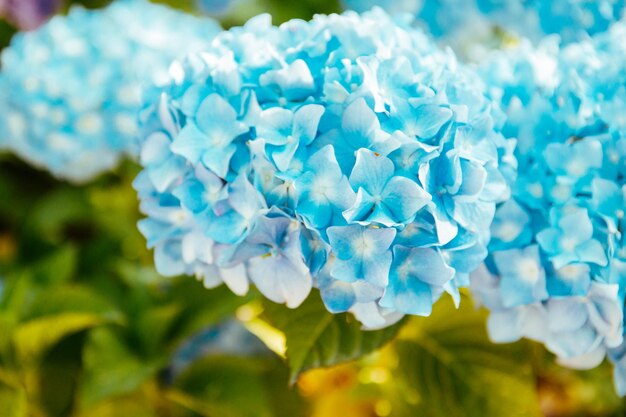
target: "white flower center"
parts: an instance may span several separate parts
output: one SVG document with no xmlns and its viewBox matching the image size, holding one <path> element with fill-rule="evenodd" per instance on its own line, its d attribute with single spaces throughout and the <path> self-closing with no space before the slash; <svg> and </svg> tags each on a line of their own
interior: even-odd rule
<svg viewBox="0 0 626 417">
<path fill-rule="evenodd" d="M 397 273 L 398 277 L 405 280 L 409 277 L 410 273 L 410 263 L 408 260 L 403 263 L 397 268 Z"/>
<path fill-rule="evenodd" d="M 103 123 L 101 117 L 94 113 L 82 115 L 76 122 L 75 127 L 78 133 L 85 134 L 95 134 L 99 132 L 102 128 Z"/>
<path fill-rule="evenodd" d="M 353 244 L 354 251 L 364 257 L 368 257 L 374 252 L 375 246 L 375 242 L 370 237 L 366 236 L 362 236 L 359 240 L 357 238 Z"/>
<path fill-rule="evenodd" d="M 504 242 L 511 242 L 519 235 L 521 231 L 521 227 L 519 224 L 512 222 L 506 222 L 498 226 L 495 234 L 498 238 Z"/>
<path fill-rule="evenodd" d="M 532 183 L 534 184 L 530 184 L 528 189 L 530 194 L 535 198 L 542 198 L 544 194 L 542 185 L 539 183 Z"/>
<path fill-rule="evenodd" d="M 333 183 L 331 179 L 327 177 L 322 176 L 315 179 L 312 185 L 310 194 L 312 199 L 318 203 L 327 201 L 327 191 L 333 187 Z"/>
<path fill-rule="evenodd" d="M 577 278 L 580 274 L 580 269 L 578 266 L 574 265 L 569 265 L 562 267 L 558 272 L 559 276 L 564 279 L 569 280 L 573 280 Z"/>
<path fill-rule="evenodd" d="M 125 114 L 120 114 L 115 117 L 115 125 L 117 130 L 121 133 L 127 136 L 134 136 L 137 132 L 137 126 L 133 117 L 129 115 Z"/>
<path fill-rule="evenodd" d="M 551 193 L 552 197 L 558 201 L 564 201 L 568 199 L 571 193 L 571 187 L 566 185 L 560 184 L 558 185 L 557 185 L 553 188 Z"/>
<path fill-rule="evenodd" d="M 518 272 L 520 277 L 524 280 L 530 283 L 535 283 L 539 278 L 540 274 L 540 270 L 535 260 L 531 259 L 522 259 L 518 264 Z"/>
<path fill-rule="evenodd" d="M 578 159 L 574 159 L 567 164 L 567 168 L 566 169 L 571 175 L 579 177 L 584 175 L 586 171 L 586 166 Z"/>
<path fill-rule="evenodd" d="M 577 246 L 577 242 L 573 239 L 568 237 L 565 237 L 560 240 L 561 247 L 566 251 L 569 252 L 573 252 Z"/>
<path fill-rule="evenodd" d="M 188 220 L 189 216 L 185 211 L 181 209 L 182 210 L 176 210 L 171 213 L 169 217 L 171 222 L 176 225 L 181 225 L 185 223 Z"/>
</svg>

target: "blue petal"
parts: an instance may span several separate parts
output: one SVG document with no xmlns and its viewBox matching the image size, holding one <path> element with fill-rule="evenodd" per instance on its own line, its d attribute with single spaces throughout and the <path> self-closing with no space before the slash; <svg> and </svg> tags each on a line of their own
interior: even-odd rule
<svg viewBox="0 0 626 417">
<path fill-rule="evenodd" d="M 385 157 L 377 155 L 369 149 L 359 149 L 356 154 L 356 163 L 349 177 L 350 183 L 355 190 L 361 187 L 373 196 L 377 195 L 381 195 L 386 184 L 392 177 L 394 173 L 394 169 L 393 162 L 389 159 Z"/>
<path fill-rule="evenodd" d="M 493 257 L 501 277 L 500 286 L 502 293 L 502 300 L 505 307 L 510 307 L 527 304 L 546 299 L 548 295 L 546 288 L 546 283 L 545 272 L 541 264 L 539 256 L 538 247 L 534 245 L 521 250 L 513 249 L 494 253 Z"/>
<path fill-rule="evenodd" d="M 231 140 L 247 131 L 247 129 L 242 123 L 237 121 L 237 114 L 234 108 L 220 94 L 211 94 L 203 100 L 198 109 L 196 114 L 195 121 L 200 130 L 206 132 L 209 136 L 213 136 L 213 131 L 217 130 L 219 134 Z"/>
<path fill-rule="evenodd" d="M 432 311 L 432 295 L 429 285 L 417 279 L 410 277 L 404 279 L 400 278 L 395 274 L 393 274 L 383 296 L 379 302 L 379 305 L 386 308 L 392 308 L 404 313 L 425 316 L 429 316 Z"/>
<path fill-rule="evenodd" d="M 290 101 L 302 100 L 315 93 L 315 84 L 310 70 L 306 62 L 302 59 L 298 59 L 279 70 L 272 70 L 268 71 L 259 78 L 259 81 L 262 86 L 277 86 L 281 91 L 285 98 Z"/>
<path fill-rule="evenodd" d="M 201 160 L 203 164 L 221 178 L 226 178 L 227 174 L 228 174 L 231 160 L 237 149 L 235 145 L 232 144 L 224 148 L 220 149 L 207 150 L 203 155 Z"/>
<path fill-rule="evenodd" d="M 171 151 L 176 154 L 184 157 L 191 163 L 195 165 L 199 162 L 202 156 L 208 149 L 208 137 L 192 122 L 188 122 L 181 130 L 176 138 L 171 145 Z"/>
<path fill-rule="evenodd" d="M 452 117 L 452 111 L 447 108 L 434 105 L 422 105 L 415 108 L 414 112 L 415 118 L 413 126 L 413 131 L 419 138 L 430 138 L 436 135 L 444 124 L 448 122 Z"/>
<path fill-rule="evenodd" d="M 325 111 L 323 106 L 315 104 L 308 105 L 304 105 L 296 111 L 294 118 L 293 135 L 298 138 L 303 145 L 310 145 L 315 138 L 316 137 L 320 120 Z"/>
<path fill-rule="evenodd" d="M 417 212 L 431 201 L 430 195 L 425 191 L 416 183 L 404 177 L 392 177 L 386 185 L 382 194 L 383 202 L 387 208 L 392 214 L 395 221 L 399 223 L 407 223 L 411 221 Z"/>
</svg>

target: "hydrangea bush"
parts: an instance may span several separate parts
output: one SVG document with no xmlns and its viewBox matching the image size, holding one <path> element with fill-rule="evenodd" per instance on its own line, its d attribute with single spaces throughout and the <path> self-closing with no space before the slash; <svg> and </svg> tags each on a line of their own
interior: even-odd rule
<svg viewBox="0 0 626 417">
<path fill-rule="evenodd" d="M 626 394 L 626 378 L 623 339 L 624 326 L 623 313 L 626 284 L 626 248 L 624 211 L 626 207 L 626 47 L 626 26 L 620 22 L 609 31 L 590 40 L 559 49 L 555 39 L 547 39 L 536 49 L 526 42 L 511 50 L 496 54 L 482 64 L 479 69 L 493 98 L 501 104 L 509 117 L 502 131 L 508 137 L 518 137 L 516 156 L 519 162 L 518 177 L 513 186 L 513 198 L 498 206 L 492 228 L 492 238 L 485 270 L 472 278 L 473 293 L 491 310 L 488 324 L 491 337 L 498 342 L 510 342 L 525 336 L 542 342 L 566 365 L 585 369 L 597 366 L 608 354 L 616 363 L 616 386 L 622 395 Z"/>
<path fill-rule="evenodd" d="M 141 87 L 167 80 L 167 69 L 172 60 L 185 54 L 203 49 L 220 29 L 217 23 L 207 18 L 202 19 L 142 0 L 121 0 L 102 10 L 89 10 L 74 6 L 67 16 L 56 16 L 37 31 L 17 34 L 2 55 L 2 71 L 0 75 L 0 106 L 2 110 L 0 124 L 0 143 L 35 165 L 46 168 L 55 176 L 74 181 L 84 181 L 114 166 L 122 155 L 135 155 L 138 150 L 136 136 L 138 132 L 136 118 L 141 105 Z"/>
<path fill-rule="evenodd" d="M 601 0 L 597 1 L 575 0 L 406 0 L 399 1 L 390 0 L 343 0 L 347 8 L 363 11 L 375 6 L 380 6 L 393 13 L 402 12 L 416 16 L 421 25 L 427 28 L 432 35 L 443 40 L 463 52 L 482 46 L 475 43 L 480 40 L 490 41 L 493 31 L 497 29 L 518 37 L 525 37 L 537 42 L 548 34 L 558 34 L 565 43 L 586 39 L 590 35 L 603 32 L 614 22 L 622 17 L 626 3 L 622 0 Z"/>
<path fill-rule="evenodd" d="M 500 134 L 501 116 L 479 88 L 480 81 L 456 62 L 451 53 L 438 50 L 422 33 L 411 29 L 409 21 L 394 20 L 378 9 L 363 14 L 319 15 L 309 22 L 294 19 L 276 28 L 264 14 L 217 36 L 209 48 L 172 66 L 172 84 L 159 94 L 151 94 L 142 116 L 143 142 L 140 159 L 144 168 L 135 182 L 146 218 L 138 225 L 155 252 L 156 269 L 164 275 L 195 274 L 208 288 L 224 283 L 239 295 L 253 283 L 268 299 L 296 308 L 315 286 L 331 312 L 351 311 L 369 328 L 386 326 L 405 314 L 430 315 L 432 304 L 445 292 L 459 300 L 458 286 L 468 285 L 469 273 L 484 261 L 495 205 L 508 197 L 507 177 L 514 175 L 513 142 Z"/>
</svg>

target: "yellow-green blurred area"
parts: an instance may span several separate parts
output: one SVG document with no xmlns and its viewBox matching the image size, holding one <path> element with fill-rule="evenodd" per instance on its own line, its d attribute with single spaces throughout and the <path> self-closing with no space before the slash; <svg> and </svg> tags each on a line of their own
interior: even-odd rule
<svg viewBox="0 0 626 417">
<path fill-rule="evenodd" d="M 0 417 L 198 417 L 358 417 L 379 416 L 470 417 L 535 416 L 568 417 L 625 415 L 625 404 L 615 393 L 608 363 L 592 371 L 571 371 L 558 366 L 544 348 L 527 341 L 503 346 L 490 343 L 485 331 L 486 313 L 465 296 L 458 311 L 447 298 L 437 303 L 432 317 L 407 319 L 385 330 L 364 332 L 351 316 L 327 314 L 315 291 L 299 310 L 290 310 L 266 301 L 253 292 L 245 297 L 236 297 L 225 286 L 208 291 L 192 277 L 162 278 L 153 269 L 152 256 L 135 225 L 139 218 L 137 198 L 131 184 L 139 168 L 130 161 L 86 186 L 77 187 L 56 180 L 4 153 L 0 158 Z M 225 26 L 239 24 L 258 12 L 271 12 L 276 23 L 293 17 L 310 18 L 313 13 L 339 11 L 338 1 L 313 0 L 285 1 L 243 1 L 221 16 Z M 221 331 L 213 331 L 210 350 L 192 339 L 233 319 L 268 347 L 237 346 L 220 341 Z M 170 1 L 174 6 L 197 13 L 194 0 Z M 0 29 L 4 46 L 15 29 L 5 21 Z M 104 2 L 90 1 L 88 7 L 100 6 Z"/>
</svg>

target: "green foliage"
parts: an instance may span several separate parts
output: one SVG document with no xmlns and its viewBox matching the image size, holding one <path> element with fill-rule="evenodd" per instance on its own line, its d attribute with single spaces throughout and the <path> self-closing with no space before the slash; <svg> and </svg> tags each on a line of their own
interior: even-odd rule
<svg viewBox="0 0 626 417">
<path fill-rule="evenodd" d="M 286 380 L 287 374 L 275 356 L 268 356 L 249 358 L 218 356 L 205 358 L 180 375 L 175 382 L 175 388 L 170 394 L 174 400 L 185 406 L 202 414 L 230 417 L 252 417 L 293 416 L 304 415 L 305 409 L 294 388 L 287 387 Z M 276 385 L 268 384 L 267 381 L 277 381 Z M 275 401 L 275 395 L 279 395 L 281 401 Z"/>
<path fill-rule="evenodd" d="M 470 299 L 462 299 L 460 311 L 454 311 L 446 300 L 438 303 L 432 317 L 414 320 L 407 332 L 408 336 L 398 341 L 396 348 L 398 356 L 402 358 L 402 365 L 398 370 L 397 377 L 405 390 L 406 397 L 416 402 L 423 416 L 442 417 L 473 417 L 506 415 L 524 417 L 540 416 L 539 406 L 534 377 L 530 362 L 519 359 L 529 357 L 527 344 L 498 345 L 491 342 L 486 334 L 484 312 L 474 310 Z"/>
<path fill-rule="evenodd" d="M 127 165 L 89 185 L 77 187 L 55 181 L 10 158 L 0 161 L 0 202 L 0 239 L 0 415 L 47 417 L 115 416 L 119 415 L 180 417 L 226 415 L 241 417 L 256 415 L 281 415 L 282 402 L 300 401 L 294 391 L 288 388 L 287 369 L 279 358 L 269 352 L 261 358 L 229 356 L 225 353 L 217 359 L 206 358 L 191 362 L 182 374 L 173 379 L 171 368 L 173 354 L 193 335 L 234 315 L 236 309 L 258 297 L 253 291 L 248 297 L 237 297 L 225 287 L 207 291 L 200 282 L 188 277 L 166 279 L 159 276 L 152 266 L 152 258 L 136 228 L 138 217 L 136 197 L 130 184 L 136 172 L 134 165 Z M 248 401 L 232 401 L 245 395 Z M 277 402 L 274 393 L 284 393 Z M 298 402 L 297 410 L 307 410 Z M 199 410 L 188 405 L 201 404 Z"/>
<path fill-rule="evenodd" d="M 317 293 L 313 293 L 298 309 L 290 310 L 284 306 L 266 302 L 265 307 L 264 318 L 272 325 L 284 333 L 286 340 L 286 356 L 290 369 L 290 379 L 293 383 L 302 372 L 313 368 L 326 367 L 357 359 L 378 349 L 391 340 L 400 328 L 401 324 L 397 324 L 378 331 L 363 331 L 359 322 L 350 315 L 346 314 L 332 314 L 327 311 Z"/>
</svg>

